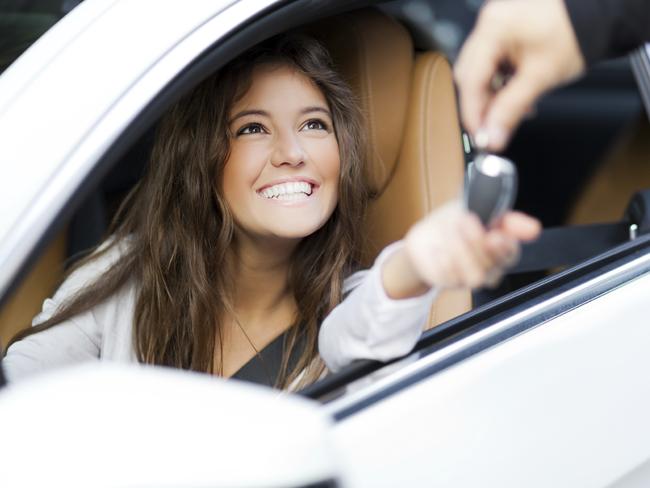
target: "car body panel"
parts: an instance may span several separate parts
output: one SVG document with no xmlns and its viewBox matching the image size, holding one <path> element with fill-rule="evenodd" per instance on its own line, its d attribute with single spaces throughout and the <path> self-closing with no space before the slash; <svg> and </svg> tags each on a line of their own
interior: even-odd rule
<svg viewBox="0 0 650 488">
<path fill-rule="evenodd" d="M 650 287 L 650 273 L 645 275 L 564 314 L 381 401 L 338 423 L 335 428 L 337 444 L 354 487 L 431 486 L 567 487 L 584 486 L 606 486 L 650 460 L 650 423 L 646 420 L 650 405 L 650 384 L 645 373 L 650 370 L 650 332 L 648 328 L 647 291 Z"/>
<path fill-rule="evenodd" d="M 0 416 L 5 420 L 0 451 L 2 462 L 2 486 L 6 488 L 57 487 L 65 488 L 172 487 L 300 487 L 335 479 L 339 470 L 338 461 L 331 439 L 331 422 L 315 403 L 296 397 L 282 396 L 270 389 L 235 381 L 225 381 L 204 375 L 183 373 L 171 369 L 100 363 L 73 367 L 14 385 L 0 395 Z"/>
</svg>

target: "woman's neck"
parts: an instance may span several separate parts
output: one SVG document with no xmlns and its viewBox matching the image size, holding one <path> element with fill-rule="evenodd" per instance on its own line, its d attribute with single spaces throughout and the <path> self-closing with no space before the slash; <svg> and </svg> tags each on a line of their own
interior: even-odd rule
<svg viewBox="0 0 650 488">
<path fill-rule="evenodd" d="M 290 326 L 295 319 L 296 306 L 288 286 L 288 277 L 292 253 L 295 246 L 290 246 L 286 243 L 264 243 L 239 235 L 231 257 L 233 276 L 233 297 L 234 315 L 222 323 L 222 338 L 224 346 L 221 357 L 215 354 L 215 371 L 219 371 L 225 377 L 230 377 L 251 359 L 257 351 L 261 350 Z"/>
<path fill-rule="evenodd" d="M 255 240 L 243 235 L 238 240 L 237 251 L 233 257 L 234 287 L 234 306 L 239 319 L 251 323 L 266 319 L 271 314 L 281 308 L 286 307 L 291 298 L 288 286 L 288 278 L 292 253 L 296 246 L 292 243 Z"/>
</svg>

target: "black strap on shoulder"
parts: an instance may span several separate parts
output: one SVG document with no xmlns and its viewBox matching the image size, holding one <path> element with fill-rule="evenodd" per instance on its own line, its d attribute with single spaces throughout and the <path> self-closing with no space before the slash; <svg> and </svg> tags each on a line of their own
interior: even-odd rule
<svg viewBox="0 0 650 488">
<path fill-rule="evenodd" d="M 285 343 L 288 333 L 285 331 L 262 349 L 233 375 L 232 378 L 265 385 L 271 387 L 275 386 L 279 376 L 285 351 Z M 300 335 L 288 361 L 288 371 L 293 370 L 305 348 L 305 343 L 304 336 Z"/>
</svg>

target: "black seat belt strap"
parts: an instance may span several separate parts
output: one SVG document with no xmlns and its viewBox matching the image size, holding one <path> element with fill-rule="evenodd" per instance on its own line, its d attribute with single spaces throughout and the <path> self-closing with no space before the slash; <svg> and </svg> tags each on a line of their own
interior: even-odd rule
<svg viewBox="0 0 650 488">
<path fill-rule="evenodd" d="M 543 270 L 556 267 L 574 265 L 606 251 L 630 239 L 630 222 L 617 222 L 611 223 L 571 226 L 567 227 L 552 227 L 544 229 L 536 241 L 522 245 L 522 250 L 520 262 L 508 271 L 510 273 L 519 273 Z"/>
<path fill-rule="evenodd" d="M 650 233 L 650 190 L 642 190 L 635 193 L 629 202 L 621 222 L 546 228 L 542 232 L 540 237 L 536 241 L 522 245 L 522 255 L 519 263 L 511 269 L 508 273 L 519 273 L 546 270 L 557 267 L 574 265 L 607 251 L 637 236 Z"/>
</svg>

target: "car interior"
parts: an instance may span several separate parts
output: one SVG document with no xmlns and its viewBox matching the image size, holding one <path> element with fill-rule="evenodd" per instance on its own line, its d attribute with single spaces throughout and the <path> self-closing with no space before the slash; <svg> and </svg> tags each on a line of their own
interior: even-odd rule
<svg viewBox="0 0 650 488">
<path fill-rule="evenodd" d="M 328 47 L 338 68 L 352 86 L 367 117 L 369 152 L 367 176 L 375 196 L 366 224 L 368 240 L 364 263 L 370 265 L 380 250 L 388 244 L 402 237 L 410 225 L 439 205 L 461 193 L 465 164 L 450 65 L 443 55 L 435 51 L 415 51 L 409 32 L 401 23 L 376 9 L 365 9 L 322 21 L 300 29 L 319 39 Z M 3 344 L 20 328 L 24 327 L 38 311 L 43 300 L 62 279 L 65 267 L 81 253 L 102 241 L 112 212 L 141 174 L 153 139 L 153 131 L 149 131 L 126 155 L 78 209 L 65 231 L 61 233 L 38 261 L 29 277 L 2 311 L 0 318 Z M 470 290 L 449 291 L 439 298 L 431 312 L 429 326 L 433 326 L 469 310 L 471 306 Z M 45 274 L 50 278 L 50 283 L 41 279 Z"/>
<path fill-rule="evenodd" d="M 461 196 L 468 153 L 459 119 L 451 66 L 454 53 L 445 42 L 450 37 L 421 31 L 422 10 L 411 8 L 416 3 L 450 18 L 436 17 L 436 22 L 456 26 L 460 36 L 456 48 L 469 27 L 478 7 L 469 2 L 459 10 L 449 6 L 454 2 L 392 2 L 347 12 L 298 26 L 299 30 L 320 39 L 331 52 L 336 66 L 354 89 L 367 120 L 368 140 L 367 177 L 373 191 L 373 199 L 365 227 L 367 238 L 364 265 L 370 265 L 382 247 L 401 238 L 412 224 L 446 201 Z M 619 220 L 630 196 L 635 190 L 650 186 L 650 172 L 643 166 L 648 152 L 648 123 L 641 115 L 641 104 L 628 63 L 620 61 L 600 68 L 579 83 L 550 94 L 537 106 L 537 115 L 523 124 L 506 154 L 520 169 L 520 191 L 516 207 L 540 218 L 546 226 Z M 48 244 L 0 309 L 0 344 L 5 345 L 18 330 L 28 326 L 45 298 L 52 294 L 73 262 L 104 239 L 113 212 L 141 175 L 149 154 L 155 130 L 153 125 L 138 139 L 76 208 L 73 215 Z M 426 328 L 432 328 L 545 275 L 546 271 L 509 277 L 501 288 L 483 294 L 466 290 L 446 291 L 435 302 Z"/>
</svg>

